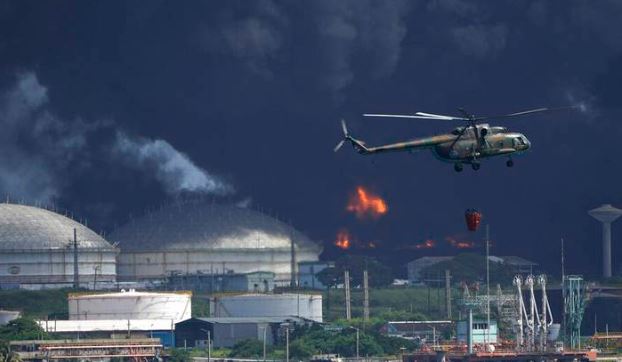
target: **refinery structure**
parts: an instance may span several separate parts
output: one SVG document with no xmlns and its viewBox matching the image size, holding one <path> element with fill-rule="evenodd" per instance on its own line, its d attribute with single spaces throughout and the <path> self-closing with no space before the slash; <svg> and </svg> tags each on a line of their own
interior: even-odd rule
<svg viewBox="0 0 622 362">
<path fill-rule="evenodd" d="M 332 262 L 320 261 L 321 246 L 290 225 L 255 210 L 203 201 L 174 203 L 129 221 L 105 238 L 82 224 L 52 210 L 8 203 L 0 204 L 0 242 L 3 252 L 0 256 L 0 287 L 30 289 L 73 287 L 79 289 L 67 296 L 67 318 L 47 318 L 36 321 L 43 330 L 56 338 L 92 339 L 97 345 L 41 343 L 40 348 L 60 348 L 87 354 L 96 351 L 124 350 L 128 357 L 137 350 L 156 356 L 162 348 L 176 347 L 181 348 L 230 347 L 246 339 L 260 339 L 266 344 L 280 344 L 290 330 L 303 326 L 320 325 L 330 329 L 331 317 L 324 312 L 330 300 L 331 286 L 323 285 L 316 276 L 324 269 L 336 267 Z M 461 360 L 502 360 L 511 354 L 513 360 L 586 360 L 585 339 L 581 336 L 583 318 L 590 296 L 590 288 L 580 275 L 562 275 L 561 283 L 553 283 L 534 271 L 538 264 L 518 257 L 489 255 L 487 249 L 485 267 L 487 272 L 486 289 L 481 291 L 477 280 L 459 283 L 449 268 L 444 270 L 444 277 L 425 274 L 426 268 L 454 261 L 452 256 L 422 257 L 407 264 L 412 288 L 428 289 L 428 310 L 431 284 L 436 288 L 440 319 L 424 321 L 401 320 L 387 321 L 385 333 L 419 343 L 418 352 L 402 354 L 403 361 Z M 348 269 L 343 272 L 343 284 L 333 286 L 340 297 L 338 302 L 343 309 L 337 317 L 350 320 L 359 313 L 365 324 L 369 322 L 371 305 L 369 275 L 365 268 L 360 286 L 355 284 Z M 603 277 L 612 276 L 611 225 L 622 213 L 610 204 L 589 211 L 589 215 L 603 223 Z M 492 263 L 502 264 L 516 276 L 503 287 L 489 284 L 489 268 Z M 193 293 L 200 294 L 208 313 L 198 317 L 192 313 Z M 549 289 L 561 292 L 561 308 L 551 308 Z M 137 342 L 131 348 L 116 340 L 120 335 Z M 18 344 L 14 347 L 28 350 L 28 344 Z M 460 283 L 462 294 L 452 291 Z M 6 311 L 15 319 L 19 311 Z"/>
</svg>

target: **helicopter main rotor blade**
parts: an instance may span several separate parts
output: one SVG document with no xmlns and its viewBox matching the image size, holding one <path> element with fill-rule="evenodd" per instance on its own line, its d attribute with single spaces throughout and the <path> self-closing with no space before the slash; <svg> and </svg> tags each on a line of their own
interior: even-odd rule
<svg viewBox="0 0 622 362">
<path fill-rule="evenodd" d="M 368 117 L 375 117 L 398 118 L 420 119 L 433 120 L 442 120 L 453 121 L 455 120 L 460 121 L 469 120 L 462 117 L 454 117 L 450 116 L 438 115 L 428 114 L 419 112 L 414 115 L 387 114 L 363 114 L 363 116 Z"/>
<path fill-rule="evenodd" d="M 344 144 L 346 140 L 344 140 L 346 139 L 342 140 L 338 143 L 334 149 L 334 152 L 340 151 L 339 150 Z"/>
<path fill-rule="evenodd" d="M 487 116 L 477 117 L 473 119 L 476 121 L 488 119 L 506 118 L 525 115 L 535 113 L 547 112 L 552 111 L 580 108 L 579 106 L 568 106 L 566 107 L 548 108 L 546 107 L 528 110 L 509 114 L 492 116 Z"/>
</svg>

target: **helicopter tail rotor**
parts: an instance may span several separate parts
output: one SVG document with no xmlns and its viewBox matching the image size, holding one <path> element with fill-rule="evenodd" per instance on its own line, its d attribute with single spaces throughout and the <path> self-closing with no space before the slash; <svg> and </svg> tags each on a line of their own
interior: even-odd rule
<svg viewBox="0 0 622 362">
<path fill-rule="evenodd" d="M 368 149 L 363 142 L 351 137 L 348 131 L 347 126 L 345 120 L 341 119 L 341 125 L 344 137 L 334 148 L 334 153 L 340 150 L 346 141 L 350 142 L 356 151 L 363 154 L 368 152 Z"/>
</svg>

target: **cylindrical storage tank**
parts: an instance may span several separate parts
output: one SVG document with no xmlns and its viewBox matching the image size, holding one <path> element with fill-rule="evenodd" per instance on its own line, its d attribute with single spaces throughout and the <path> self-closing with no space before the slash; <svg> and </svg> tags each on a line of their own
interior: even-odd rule
<svg viewBox="0 0 622 362">
<path fill-rule="evenodd" d="M 99 288 L 113 285 L 116 281 L 116 262 L 117 250 L 102 237 L 83 224 L 55 212 L 37 207 L 5 203 L 0 205 L 0 288 L 13 288 L 36 289 L 70 287 L 74 282 L 74 251 L 77 253 L 80 288 Z M 77 237 L 77 249 L 73 247 L 74 229 Z"/>
<path fill-rule="evenodd" d="M 291 226 L 273 217 L 257 211 L 232 205 L 222 205 L 204 201 L 187 201 L 170 205 L 131 221 L 110 234 L 109 239 L 118 244 L 121 250 L 118 260 L 118 272 L 120 281 L 136 281 L 165 280 L 169 275 L 218 274 L 264 272 L 275 272 L 275 284 L 280 285 L 289 285 L 292 275 L 292 259 L 298 262 L 318 262 L 322 247 Z M 292 242 L 295 247 L 292 254 Z"/>
<path fill-rule="evenodd" d="M 212 317 L 288 317 L 294 316 L 308 319 L 319 322 L 323 322 L 322 307 L 322 296 L 314 294 L 244 294 L 241 295 L 217 297 L 213 299 L 210 308 Z"/>
<path fill-rule="evenodd" d="M 191 318 L 191 292 L 139 292 L 132 290 L 127 292 L 91 294 L 72 293 L 68 296 L 69 320 L 108 320 L 129 319 L 133 320 L 140 319 L 165 319 L 177 322 Z"/>
</svg>

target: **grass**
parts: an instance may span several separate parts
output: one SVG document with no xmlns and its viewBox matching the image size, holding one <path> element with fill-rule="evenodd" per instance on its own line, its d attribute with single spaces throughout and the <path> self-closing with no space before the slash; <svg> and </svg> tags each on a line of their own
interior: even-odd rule
<svg viewBox="0 0 622 362">
<path fill-rule="evenodd" d="M 410 287 L 405 288 L 394 288 L 370 289 L 369 295 L 370 303 L 370 317 L 380 317 L 388 314 L 418 317 L 417 319 L 445 319 L 445 288 Z M 330 297 L 326 291 L 323 296 L 324 306 L 324 315 L 327 322 L 345 317 L 345 298 L 343 289 L 330 289 Z M 353 317 L 363 317 L 363 290 L 354 288 L 351 293 L 351 309 Z M 454 311 L 456 305 L 455 300 L 458 295 L 458 291 L 453 289 L 452 293 L 454 302 L 452 304 Z"/>
</svg>

